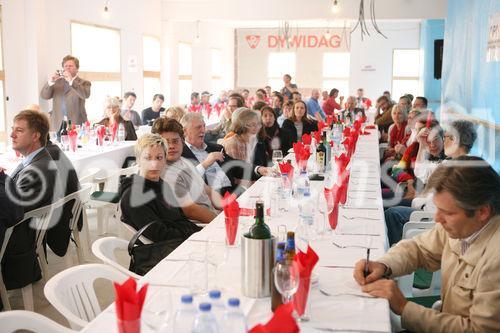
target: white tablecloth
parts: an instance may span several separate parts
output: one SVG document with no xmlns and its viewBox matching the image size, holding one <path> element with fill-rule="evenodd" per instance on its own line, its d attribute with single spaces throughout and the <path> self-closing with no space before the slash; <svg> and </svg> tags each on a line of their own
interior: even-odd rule
<svg viewBox="0 0 500 333">
<path fill-rule="evenodd" d="M 319 328 L 326 328 L 337 331 L 350 331 L 389 332 L 391 328 L 388 302 L 383 299 L 376 299 L 362 293 L 359 287 L 352 277 L 352 268 L 356 261 L 366 257 L 366 249 L 349 247 L 341 248 L 332 244 L 333 240 L 339 245 L 365 245 L 372 248 L 371 258 L 375 259 L 383 254 L 387 248 L 387 242 L 379 182 L 380 178 L 378 162 L 378 140 L 375 129 L 370 136 L 360 136 L 357 151 L 351 164 L 351 176 L 346 207 L 360 207 L 360 209 L 340 209 L 337 230 L 310 242 L 310 246 L 319 254 L 320 260 L 313 274 L 319 277 L 319 283 L 313 284 L 310 294 L 310 322 L 300 324 L 302 332 L 320 332 Z M 151 282 L 144 309 L 161 307 L 161 301 L 170 298 L 175 312 L 181 294 L 189 292 L 188 265 L 187 260 L 191 252 L 205 252 L 208 238 L 224 242 L 224 217 L 221 213 L 215 220 L 180 246 L 146 275 L 139 283 Z M 229 248 L 226 263 L 219 268 L 217 286 L 223 286 L 224 297 L 239 296 L 250 327 L 258 323 L 265 322 L 272 316 L 270 298 L 252 299 L 241 296 L 241 247 Z M 238 198 L 241 207 L 254 207 L 255 201 L 260 195 L 268 205 L 270 190 L 278 180 L 270 178 L 262 178 Z M 276 217 L 266 217 L 266 222 L 275 234 L 279 225 L 286 225 L 288 230 L 293 230 L 297 227 L 299 214 L 297 202 L 292 202 L 288 211 Z M 83 332 L 117 332 L 113 304 L 86 327 Z M 238 238 L 254 222 L 252 217 L 241 217 Z M 323 182 L 311 182 L 312 191 L 322 195 Z M 324 222 L 322 214 L 317 213 L 314 222 L 319 225 Z M 209 271 L 209 288 L 214 288 L 213 272 Z M 142 324 L 143 332 L 153 332 L 148 325 Z M 194 300 L 199 303 L 204 297 L 198 295 Z M 297 234 L 297 242 L 300 246 L 301 234 Z M 326 296 L 320 289 L 331 296 Z"/>
<path fill-rule="evenodd" d="M 66 152 L 66 154 L 72 163 L 76 171 L 79 176 L 85 175 L 86 170 L 96 167 L 104 171 L 98 176 L 104 176 L 109 172 L 121 168 L 126 157 L 134 155 L 133 149 L 136 142 L 134 141 L 125 141 L 121 142 L 102 146 L 89 145 L 79 149 L 75 152 Z M 21 158 L 16 158 L 15 154 L 11 147 L 9 147 L 8 152 L 0 155 L 0 167 L 7 169 L 7 174 L 10 174 L 21 162 Z"/>
</svg>

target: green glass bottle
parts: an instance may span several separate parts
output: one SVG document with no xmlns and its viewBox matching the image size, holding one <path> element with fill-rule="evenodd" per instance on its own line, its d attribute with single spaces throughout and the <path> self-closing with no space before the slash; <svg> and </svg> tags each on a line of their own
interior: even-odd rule
<svg viewBox="0 0 500 333">
<path fill-rule="evenodd" d="M 271 233 L 269 227 L 265 224 L 264 219 L 264 205 L 262 201 L 257 201 L 256 203 L 255 222 L 250 228 L 248 233 L 245 236 L 249 238 L 256 239 L 271 239 Z"/>
</svg>

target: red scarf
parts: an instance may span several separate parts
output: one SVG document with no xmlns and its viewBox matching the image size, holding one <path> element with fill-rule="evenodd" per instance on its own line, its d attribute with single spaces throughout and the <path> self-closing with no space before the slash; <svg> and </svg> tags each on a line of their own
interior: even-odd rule
<svg viewBox="0 0 500 333">
<path fill-rule="evenodd" d="M 400 125 L 402 126 L 398 128 L 396 124 L 392 127 L 390 134 L 390 143 L 391 143 L 390 147 L 393 148 L 399 143 L 400 144 L 406 144 L 407 140 L 408 140 L 411 133 L 406 132 L 406 130 L 407 122 L 405 121 Z"/>
</svg>

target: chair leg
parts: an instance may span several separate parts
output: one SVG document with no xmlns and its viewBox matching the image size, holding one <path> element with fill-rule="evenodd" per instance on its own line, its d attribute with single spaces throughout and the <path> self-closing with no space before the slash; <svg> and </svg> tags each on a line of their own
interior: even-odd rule
<svg viewBox="0 0 500 333">
<path fill-rule="evenodd" d="M 104 220 L 103 222 L 104 208 L 102 207 L 98 207 L 97 209 L 96 207 L 97 215 L 97 229 L 98 235 L 102 236 L 104 233 Z"/>
<path fill-rule="evenodd" d="M 83 224 L 82 228 L 83 238 L 83 242 L 85 245 L 83 248 L 84 257 L 86 258 L 90 258 L 91 246 L 91 239 L 89 231 L 88 220 L 88 218 L 85 210 L 82 212 L 83 216 Z"/>
<path fill-rule="evenodd" d="M 37 247 L 37 253 L 38 257 L 42 272 L 42 276 L 45 281 L 48 281 L 49 277 L 49 273 L 47 261 L 45 255 L 44 248 L 43 250 L 43 245 L 39 245 L 41 246 Z"/>
<path fill-rule="evenodd" d="M 33 294 L 32 283 L 21 289 L 22 293 L 22 296 L 24 305 L 24 309 L 30 311 L 34 311 L 34 305 Z"/>
<path fill-rule="evenodd" d="M 79 232 L 77 229 L 73 231 L 73 237 L 75 241 L 77 256 L 79 264 L 83 264 L 85 263 L 85 259 L 82 248 L 82 243 L 80 240 Z"/>
<path fill-rule="evenodd" d="M 1 281 L 1 276 L 0 279 L 0 293 L 2 304 L 3 304 L 4 310 L 11 310 L 11 307 L 7 291 L 3 281 Z M 0 273 L 1 275 L 1 271 Z"/>
</svg>

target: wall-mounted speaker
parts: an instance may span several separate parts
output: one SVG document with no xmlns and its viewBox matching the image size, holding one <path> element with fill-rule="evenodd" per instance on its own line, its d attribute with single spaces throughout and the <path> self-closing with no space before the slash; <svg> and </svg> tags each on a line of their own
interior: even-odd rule
<svg viewBox="0 0 500 333">
<path fill-rule="evenodd" d="M 442 39 L 437 39 L 439 40 L 434 40 L 434 78 L 437 79 L 441 79 L 442 67 L 443 54 L 443 50 L 444 40 Z"/>
</svg>

